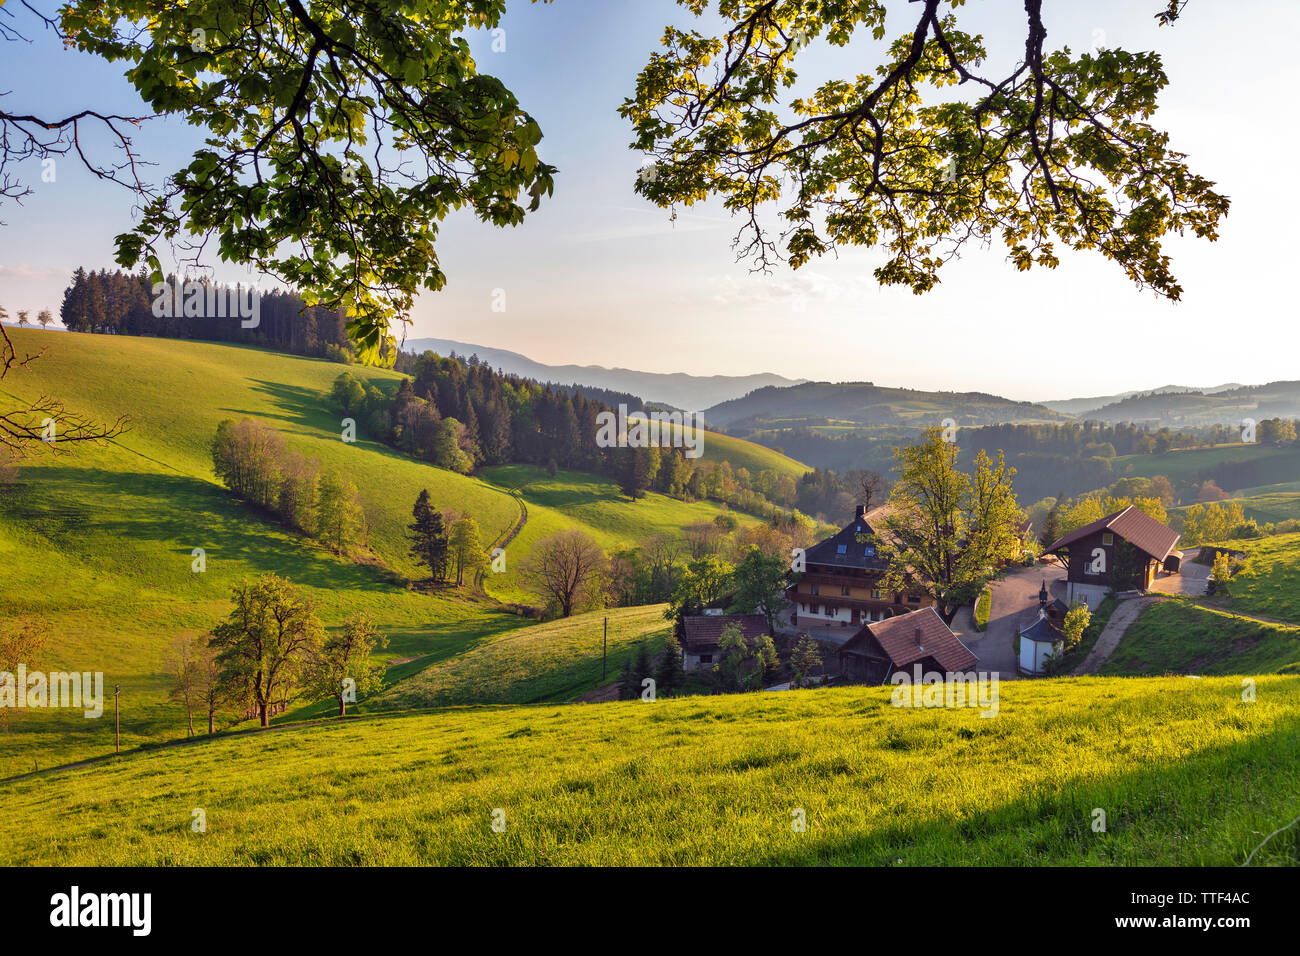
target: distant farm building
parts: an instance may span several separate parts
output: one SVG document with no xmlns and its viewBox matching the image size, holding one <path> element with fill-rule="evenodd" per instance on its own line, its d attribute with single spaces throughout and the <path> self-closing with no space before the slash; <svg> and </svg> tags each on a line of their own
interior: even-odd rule
<svg viewBox="0 0 1300 956">
<path fill-rule="evenodd" d="M 693 615 L 684 617 L 680 641 L 683 655 L 683 668 L 687 671 L 711 670 L 718 659 L 719 642 L 724 628 L 729 624 L 735 624 L 739 626 L 746 643 L 751 643 L 768 634 L 767 618 L 760 614 L 724 614 L 710 613 L 703 615 Z"/>
<path fill-rule="evenodd" d="M 867 624 L 838 650 L 838 654 L 842 675 L 846 680 L 871 684 L 884 684 L 893 672 L 920 664 L 923 674 L 935 673 L 941 676 L 971 670 L 979 659 L 956 637 L 933 607 L 926 608 Z"/>
<path fill-rule="evenodd" d="M 1180 571 L 1180 555 L 1174 550 L 1181 536 L 1132 505 L 1073 531 L 1047 547 L 1043 553 L 1056 555 L 1067 570 L 1067 603 L 1082 601 L 1094 610 L 1111 591 L 1146 591 L 1159 571 L 1176 574 Z"/>
</svg>

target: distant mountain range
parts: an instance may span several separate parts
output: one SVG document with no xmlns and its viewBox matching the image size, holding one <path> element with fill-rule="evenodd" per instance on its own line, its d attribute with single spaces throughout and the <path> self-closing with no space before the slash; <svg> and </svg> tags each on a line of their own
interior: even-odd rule
<svg viewBox="0 0 1300 956">
<path fill-rule="evenodd" d="M 980 392 L 937 392 L 878 386 L 868 382 L 844 383 L 809 382 L 782 388 L 768 387 L 709 408 L 704 415 L 711 426 L 729 428 L 789 427 L 799 425 L 836 425 L 881 426 L 938 425 L 947 417 L 960 427 L 1012 422 L 1040 422 L 1065 420 L 1068 416 L 1037 403 L 1020 402 Z"/>
<path fill-rule="evenodd" d="M 1149 423 L 1174 427 L 1219 424 L 1238 425 L 1248 418 L 1257 421 L 1278 417 L 1292 419 L 1300 418 L 1300 381 L 1280 381 L 1257 386 L 1229 386 L 1213 390 L 1154 393 L 1137 393 L 1083 413 L 1081 417 L 1108 422 L 1126 422 Z"/>
<path fill-rule="evenodd" d="M 404 350 L 419 354 L 429 349 L 444 356 L 454 351 L 458 356 L 467 358 L 473 355 L 502 371 L 542 381 L 593 386 L 642 396 L 647 402 L 664 404 L 691 411 L 699 411 L 767 386 L 792 386 L 807 380 L 789 379 L 776 374 L 764 373 L 741 376 L 699 376 L 682 373 L 657 373 L 599 366 L 546 365 L 515 352 L 456 341 L 432 338 L 407 340 Z"/>
<path fill-rule="evenodd" d="M 739 433 L 808 425 L 860 427 L 931 425 L 951 417 L 957 425 L 966 426 L 1089 419 L 1110 422 L 1132 422 L 1171 427 L 1240 423 L 1244 418 L 1300 418 L 1300 382 L 1280 382 L 1250 386 L 1230 383 L 1204 388 L 1176 385 L 1098 396 L 1036 402 L 1016 401 L 988 393 L 925 391 L 879 386 L 869 382 L 833 383 L 791 379 L 772 373 L 737 376 L 699 376 L 682 373 L 658 373 L 599 366 L 547 365 L 515 352 L 446 339 L 424 338 L 409 340 L 403 348 L 416 354 L 426 351 L 478 358 L 505 372 L 566 385 L 579 384 L 642 396 L 646 401 L 704 413 L 709 425 Z"/>
<path fill-rule="evenodd" d="M 1044 401 L 1039 404 L 1051 409 L 1071 415 L 1086 417 L 1086 413 L 1112 405 L 1137 396 L 1191 393 L 1207 395 L 1248 387 L 1236 382 L 1208 388 L 1173 385 L 1169 385 L 1147 390 L 1135 390 L 1112 395 L 1086 398 L 1074 398 L 1056 401 Z"/>
</svg>

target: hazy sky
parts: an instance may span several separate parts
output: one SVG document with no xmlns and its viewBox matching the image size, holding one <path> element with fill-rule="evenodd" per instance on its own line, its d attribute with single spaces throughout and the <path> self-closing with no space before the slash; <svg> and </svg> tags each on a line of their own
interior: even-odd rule
<svg viewBox="0 0 1300 956">
<path fill-rule="evenodd" d="M 503 78 L 543 127 L 542 158 L 560 168 L 555 196 L 517 230 L 501 231 L 462 216 L 443 224 L 440 253 L 449 286 L 419 299 L 409 335 L 443 337 L 514 350 L 541 361 L 708 374 L 768 371 L 818 380 L 863 380 L 904 387 L 986 391 L 1023 399 L 1059 398 L 1176 383 L 1198 385 L 1300 378 L 1292 235 L 1300 218 L 1293 95 L 1299 84 L 1300 3 L 1289 0 L 1193 0 L 1175 28 L 1153 25 L 1160 0 L 1045 3 L 1049 47 L 1115 46 L 1162 51 L 1170 81 L 1154 121 L 1233 202 L 1217 243 L 1175 238 L 1167 243 L 1185 293 L 1176 305 L 1134 288 L 1115 265 L 1096 255 L 1066 255 L 1056 271 L 1015 272 L 999 249 L 968 248 L 962 261 L 943 268 L 943 285 L 925 296 L 876 287 L 870 273 L 882 255 L 857 249 L 763 277 L 733 259 L 733 224 L 717 206 L 683 210 L 675 222 L 631 191 L 644 157 L 628 149 L 632 131 L 616 112 L 667 23 L 687 23 L 690 14 L 669 0 L 558 0 L 548 6 L 516 3 L 505 23 L 506 51 L 493 54 L 486 33 L 472 38 L 480 70 Z M 58 308 L 69 272 L 78 265 L 112 268 L 113 236 L 130 227 L 130 197 L 66 161 L 46 184 L 36 163 L 22 170 L 35 194 L 0 211 L 0 301 L 8 310 Z M 88 107 L 134 113 L 142 108 L 118 68 L 62 49 L 51 36 L 27 46 L 5 44 L 0 89 L 12 90 L 5 106 L 49 114 Z M 1023 4 L 1018 0 L 972 0 L 958 15 L 987 38 L 993 74 L 1024 48 Z M 195 132 L 177 120 L 152 122 L 136 142 L 162 173 L 182 166 L 196 142 Z M 808 82 L 869 71 L 876 62 L 874 45 L 835 50 L 814 43 L 799 74 Z M 890 22 L 891 37 L 914 25 L 915 5 L 899 2 Z M 506 312 L 491 311 L 494 289 L 506 290 Z"/>
</svg>

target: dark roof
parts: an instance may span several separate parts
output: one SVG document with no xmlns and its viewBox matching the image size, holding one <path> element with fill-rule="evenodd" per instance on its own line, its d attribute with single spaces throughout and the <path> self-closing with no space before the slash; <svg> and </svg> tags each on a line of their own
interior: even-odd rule
<svg viewBox="0 0 1300 956">
<path fill-rule="evenodd" d="M 808 565 L 820 565 L 876 571 L 886 571 L 889 565 L 880 553 L 881 538 L 870 522 L 883 514 L 884 508 L 865 514 L 859 513 L 851 522 L 834 535 L 823 540 L 807 550 L 805 560 Z M 866 537 L 865 541 L 857 540 L 860 535 Z"/>
<path fill-rule="evenodd" d="M 932 658 L 948 672 L 959 671 L 973 667 L 979 660 L 951 631 L 932 606 L 865 626 L 840 649 L 841 653 L 861 652 L 868 641 L 868 635 L 874 638 L 896 667 L 904 667 L 928 657 Z"/>
<path fill-rule="evenodd" d="M 724 627 L 729 623 L 738 623 L 746 640 L 751 641 L 767 634 L 767 620 L 762 614 L 732 614 L 728 615 L 694 615 L 685 617 L 682 641 L 683 648 L 716 646 Z"/>
<path fill-rule="evenodd" d="M 1074 530 L 1045 549 L 1046 553 L 1056 552 L 1075 542 L 1102 531 L 1112 532 L 1158 561 L 1163 561 L 1174 549 L 1180 537 L 1178 533 L 1131 505 L 1122 510 Z"/>
<path fill-rule="evenodd" d="M 1063 639 L 1063 634 L 1055 623 L 1040 613 L 1036 613 L 1028 624 L 1022 625 L 1019 631 L 1020 637 L 1038 643 L 1044 643 L 1055 644 Z"/>
</svg>

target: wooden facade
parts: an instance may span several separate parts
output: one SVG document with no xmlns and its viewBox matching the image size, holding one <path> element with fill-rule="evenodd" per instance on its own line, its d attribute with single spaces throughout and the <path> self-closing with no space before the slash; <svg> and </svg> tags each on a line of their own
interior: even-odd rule
<svg viewBox="0 0 1300 956">
<path fill-rule="evenodd" d="M 854 627 L 934 605 L 932 598 L 919 592 L 907 593 L 886 590 L 880 585 L 889 565 L 879 551 L 880 538 L 870 522 L 880 511 L 869 513 L 859 505 L 853 521 L 836 534 L 815 545 L 805 553 L 805 569 L 796 583 L 787 589 L 785 597 L 793 606 L 793 616 L 795 624 Z"/>
</svg>

